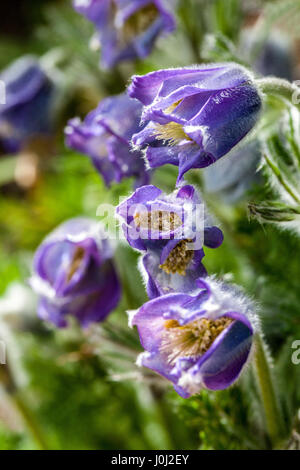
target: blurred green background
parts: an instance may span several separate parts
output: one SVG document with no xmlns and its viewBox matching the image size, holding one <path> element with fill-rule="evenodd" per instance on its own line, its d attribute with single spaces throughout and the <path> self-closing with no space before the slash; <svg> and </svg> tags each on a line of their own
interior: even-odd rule
<svg viewBox="0 0 300 470">
<path fill-rule="evenodd" d="M 222 392 L 202 394 L 186 401 L 177 396 L 170 386 L 155 376 L 139 371 L 134 363 L 140 348 L 135 331 L 128 330 L 125 310 L 139 307 L 147 298 L 136 267 L 137 255 L 123 244 L 116 249 L 116 261 L 125 288 L 122 301 L 107 323 L 88 334 L 82 334 L 77 325 L 59 331 L 37 319 L 33 303 L 15 306 L 18 282 L 26 289 L 33 252 L 47 233 L 67 218 L 83 214 L 93 217 L 100 202 L 118 203 L 119 197 L 129 194 L 133 181 L 126 181 L 108 190 L 88 159 L 65 148 L 63 138 L 63 129 L 67 119 L 77 115 L 84 116 L 104 96 L 122 91 L 132 73 L 208 60 L 243 59 L 234 55 L 242 28 L 254 22 L 269 2 L 242 2 L 231 0 L 180 2 L 178 32 L 163 41 L 145 62 L 126 65 L 112 72 L 104 72 L 98 68 L 99 53 L 89 50 L 88 44 L 94 28 L 73 11 L 69 1 L 14 0 L 1 5 L 0 52 L 0 69 L 18 57 L 30 53 L 50 57 L 59 72 L 60 94 L 53 151 L 39 150 L 33 163 L 35 177 L 26 184 L 16 174 L 20 156 L 0 155 L 0 295 L 0 312 L 5 322 L 4 338 L 8 328 L 13 361 L 17 389 L 7 391 L 5 373 L 0 390 L 0 449 L 34 449 L 39 447 L 59 449 L 239 449 L 268 447 L 267 437 L 259 434 L 259 423 L 262 417 L 250 367 L 239 385 Z M 300 239 L 295 233 L 249 219 L 246 201 L 232 207 L 215 198 L 207 198 L 208 205 L 224 230 L 225 242 L 218 250 L 206 250 L 205 264 L 208 271 L 241 284 L 260 303 L 263 329 L 276 365 L 275 372 L 281 385 L 285 387 L 283 402 L 286 423 L 294 423 L 300 401 L 300 370 L 289 360 L 292 340 L 300 338 Z M 154 183 L 167 191 L 173 190 L 177 169 L 165 167 L 155 173 Z M 252 189 L 247 200 L 262 201 L 272 193 L 270 187 L 262 183 Z M 206 33 L 217 37 L 213 47 L 202 50 Z M 198 171 L 192 171 L 189 180 L 201 187 L 202 182 Z M 13 314 L 6 315 L 4 299 L 10 300 Z M 274 27 L 272 21 L 265 21 L 265 29 Z M 193 15 L 187 4 L 198 13 Z"/>
</svg>

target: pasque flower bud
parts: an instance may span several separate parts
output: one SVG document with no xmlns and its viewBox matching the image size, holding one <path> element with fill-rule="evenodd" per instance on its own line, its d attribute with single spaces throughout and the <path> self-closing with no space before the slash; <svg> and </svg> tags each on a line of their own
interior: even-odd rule
<svg viewBox="0 0 300 470">
<path fill-rule="evenodd" d="M 112 251 L 106 239 L 104 238 L 98 223 L 88 218 L 74 218 L 62 224 L 44 240 L 37 250 L 34 258 L 33 275 L 30 281 L 32 287 L 40 296 L 38 311 L 40 317 L 55 324 L 59 327 L 67 326 L 67 315 L 73 315 L 84 328 L 91 323 L 103 321 L 107 316 L 118 304 L 120 297 L 120 283 L 112 259 Z"/>
<path fill-rule="evenodd" d="M 106 184 L 109 185 L 113 182 L 119 182 L 126 177 L 134 177 L 136 187 L 145 184 L 149 182 L 150 174 L 146 169 L 141 152 L 132 150 L 130 144 L 131 137 L 140 127 L 139 125 L 142 106 L 138 101 L 130 98 L 125 94 L 122 94 L 105 98 L 99 103 L 98 107 L 87 115 L 83 122 L 78 118 L 71 119 L 65 129 L 66 143 L 69 147 L 85 154 L 90 157 L 96 169 L 103 177 Z"/>
<path fill-rule="evenodd" d="M 133 60 L 139 58 L 145 58 L 151 51 L 156 41 L 160 36 L 168 33 L 174 30 L 175 26 L 175 20 L 172 13 L 173 7 L 173 0 L 74 0 L 73 3 L 75 9 L 82 14 L 94 24 L 97 30 L 97 39 L 99 40 L 102 52 L 102 66 L 110 68 L 125 60 Z"/>
<path fill-rule="evenodd" d="M 129 87 L 129 95 L 141 101 L 144 106 L 142 121 L 147 124 L 145 128 L 133 136 L 133 143 L 136 147 L 145 149 L 145 155 L 150 167 L 155 168 L 165 164 L 177 165 L 179 169 L 178 182 L 182 179 L 185 173 L 192 168 L 203 168 L 212 164 L 228 153 L 233 148 L 249 133 L 256 123 L 261 109 L 262 103 L 259 93 L 250 73 L 244 68 L 234 63 L 213 64 L 155 71 L 142 76 L 134 76 Z"/>
<path fill-rule="evenodd" d="M 19 59 L 12 64 L 5 70 L 0 73 L 0 80 L 5 84 L 5 104 L 0 104 L 0 144 L 6 152 L 15 152 L 19 150 L 28 143 L 30 139 L 49 134 L 51 131 L 52 120 L 51 109 L 54 93 L 54 86 L 42 69 L 37 59 L 32 56 L 26 56 Z"/>
</svg>

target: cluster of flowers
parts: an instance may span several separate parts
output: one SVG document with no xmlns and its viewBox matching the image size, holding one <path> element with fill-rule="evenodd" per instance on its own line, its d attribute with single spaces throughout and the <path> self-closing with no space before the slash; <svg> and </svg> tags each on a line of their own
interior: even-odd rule
<svg viewBox="0 0 300 470">
<path fill-rule="evenodd" d="M 218 248 L 223 242 L 222 230 L 215 226 L 195 188 L 183 182 L 185 174 L 191 169 L 208 167 L 229 153 L 255 126 L 263 104 L 253 78 L 245 68 L 233 63 L 226 63 L 156 71 L 142 76 L 134 76 L 127 93 L 105 99 L 82 121 L 77 118 L 70 120 L 66 128 L 66 142 L 68 146 L 88 155 L 108 185 L 132 175 L 137 183 L 134 193 L 119 205 L 116 212 L 129 244 L 141 253 L 140 269 L 145 279 L 149 300 L 138 311 L 130 313 L 130 324 L 136 325 L 144 351 L 137 362 L 157 372 L 172 382 L 177 392 L 184 398 L 200 391 L 202 387 L 214 390 L 226 388 L 238 378 L 249 357 L 257 324 L 254 305 L 236 287 L 225 284 L 208 275 L 203 265 L 204 247 Z M 40 296 L 39 315 L 60 327 L 66 326 L 66 315 L 74 315 L 83 327 L 104 319 L 119 303 L 121 288 L 108 241 L 95 221 L 88 219 L 75 219 L 65 223 L 48 236 L 37 250 L 31 284 Z M 105 0 L 75 0 L 75 8 L 96 24 L 102 50 L 102 59 L 108 67 L 124 59 L 145 56 L 160 33 L 174 29 L 174 19 L 161 0 Z M 149 184 L 150 170 L 166 164 L 178 166 L 177 187 L 172 194 L 164 194 L 159 188 Z"/>
<path fill-rule="evenodd" d="M 240 293 L 234 288 L 219 282 L 208 276 L 202 262 L 204 256 L 203 245 L 216 249 L 223 242 L 223 235 L 220 229 L 213 225 L 201 202 L 196 190 L 190 185 L 183 186 L 170 195 L 164 195 L 158 187 L 148 185 L 140 188 L 126 201 L 119 205 L 117 209 L 118 216 L 123 220 L 123 227 L 130 245 L 143 253 L 140 265 L 141 271 L 144 276 L 150 300 L 137 311 L 130 313 L 130 323 L 137 326 L 142 346 L 146 350 L 138 357 L 138 364 L 150 368 L 173 382 L 176 391 L 185 398 L 200 391 L 203 386 L 212 390 L 224 389 L 236 380 L 247 360 L 251 349 L 253 335 L 256 324 L 253 305 Z M 197 212 L 198 206 L 203 208 L 201 221 Z M 135 237 L 138 231 L 140 238 Z"/>
<path fill-rule="evenodd" d="M 104 173 L 107 183 L 115 175 L 122 176 L 122 165 L 126 167 L 125 175 L 142 167 L 143 160 L 139 152 L 142 147 L 151 168 L 168 162 L 179 166 L 178 189 L 168 196 L 152 184 L 138 187 L 132 195 L 118 206 L 117 214 L 122 223 L 129 245 L 143 253 L 140 265 L 146 281 L 149 301 L 132 315 L 131 322 L 136 325 L 145 351 L 139 358 L 139 363 L 156 371 L 173 382 L 178 393 L 185 397 L 197 392 L 204 386 L 214 390 L 229 386 L 239 375 L 250 353 L 255 324 L 253 306 L 235 289 L 208 277 L 202 262 L 204 255 L 203 245 L 216 249 L 223 241 L 222 231 L 214 225 L 194 187 L 180 184 L 183 176 L 190 168 L 200 168 L 211 164 L 229 152 L 253 127 L 258 117 L 261 106 L 261 98 L 247 72 L 241 67 L 234 64 L 157 71 L 142 77 L 134 77 L 128 95 L 108 98 L 82 123 L 72 120 L 66 128 L 67 144 L 88 152 Z M 41 296 L 39 314 L 59 326 L 65 326 L 66 314 L 74 314 L 84 327 L 94 321 L 101 321 L 117 305 L 120 295 L 120 286 L 107 242 L 95 222 L 84 219 L 76 219 L 65 224 L 44 241 L 37 252 L 34 265 L 35 274 L 30 282 Z M 132 152 L 131 140 L 138 148 Z M 139 114 L 142 124 L 139 129 Z"/>
<path fill-rule="evenodd" d="M 96 110 L 91 112 L 82 123 L 79 118 L 70 120 L 66 129 L 66 137 L 67 145 L 90 156 L 95 166 L 102 175 L 107 184 L 113 181 L 119 182 L 123 177 L 136 176 L 137 185 L 144 184 L 149 178 L 149 168 L 153 169 L 166 164 L 171 164 L 179 167 L 177 184 L 181 183 L 186 172 L 193 168 L 204 168 L 214 163 L 233 149 L 249 132 L 254 126 L 258 118 L 261 107 L 261 99 L 249 73 L 242 66 L 232 63 L 175 69 L 161 70 L 142 76 L 134 76 L 127 94 L 107 98 L 102 101 Z"/>
</svg>

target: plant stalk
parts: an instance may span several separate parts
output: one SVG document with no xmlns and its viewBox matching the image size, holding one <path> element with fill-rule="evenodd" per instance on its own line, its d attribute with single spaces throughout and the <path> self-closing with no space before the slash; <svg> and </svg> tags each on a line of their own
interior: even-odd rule
<svg viewBox="0 0 300 470">
<path fill-rule="evenodd" d="M 297 85 L 286 80 L 274 77 L 266 78 L 256 80 L 256 83 L 261 91 L 267 95 L 275 96 L 285 101 L 289 101 L 289 104 L 294 105 L 300 112 L 300 89 Z"/>
<path fill-rule="evenodd" d="M 12 400 L 23 421 L 26 428 L 30 433 L 39 451 L 40 450 L 48 450 L 49 448 L 37 423 L 29 407 L 23 398 L 19 393 L 17 393 L 11 397 Z"/>
<path fill-rule="evenodd" d="M 260 391 L 261 398 L 265 414 L 266 425 L 269 437 L 274 449 L 283 436 L 283 422 L 281 413 L 275 390 L 269 362 L 267 356 L 264 344 L 262 339 L 258 334 L 255 339 L 255 351 L 254 364 L 256 376 Z"/>
</svg>

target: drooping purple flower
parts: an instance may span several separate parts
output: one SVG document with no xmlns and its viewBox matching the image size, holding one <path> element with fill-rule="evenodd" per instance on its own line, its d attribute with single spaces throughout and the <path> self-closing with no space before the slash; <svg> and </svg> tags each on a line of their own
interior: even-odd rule
<svg viewBox="0 0 300 470">
<path fill-rule="evenodd" d="M 248 359 L 252 344 L 253 334 L 257 326 L 253 305 L 235 288 L 218 282 L 211 278 L 206 278 L 205 281 L 199 279 L 195 284 L 195 289 L 192 295 L 180 293 L 168 294 L 149 301 L 131 315 L 131 324 L 137 326 L 141 343 L 145 351 L 138 358 L 138 364 L 153 370 L 172 382 L 176 391 L 185 398 L 200 392 L 203 387 L 212 390 L 225 389 L 237 380 Z"/>
<path fill-rule="evenodd" d="M 26 56 L 17 60 L 5 70 L 0 73 L 0 79 L 5 87 L 5 104 L 0 104 L 0 144 L 4 151 L 9 152 L 15 152 L 25 145 L 31 138 L 51 133 L 51 124 L 52 118 L 51 114 L 52 101 L 54 93 L 54 87 L 50 80 L 42 69 L 37 59 L 31 56 Z"/>
<path fill-rule="evenodd" d="M 203 245 L 213 248 L 219 247 L 223 240 L 223 235 L 221 230 L 213 224 L 205 209 L 200 197 L 192 186 L 186 185 L 169 195 L 164 194 L 160 189 L 152 185 L 148 185 L 137 189 L 132 195 L 118 206 L 117 213 L 122 222 L 122 228 L 129 244 L 134 248 L 144 253 L 140 266 L 142 273 L 145 277 L 147 284 L 147 291 L 150 299 L 159 295 L 178 290 L 188 292 L 193 289 L 195 280 L 207 273 L 201 261 L 204 256 Z"/>
<path fill-rule="evenodd" d="M 120 182 L 123 178 L 132 176 L 136 178 L 136 186 L 140 186 L 149 182 L 149 173 L 146 169 L 142 155 L 140 151 L 133 151 L 130 146 L 130 141 L 133 134 L 140 128 L 139 124 L 141 112 L 141 105 L 137 100 L 131 99 L 125 94 L 121 94 L 103 99 L 95 110 L 91 111 L 82 122 L 79 118 L 75 118 L 69 121 L 65 131 L 67 146 L 89 156 L 98 172 L 102 175 L 106 184 L 110 185 L 112 181 Z"/>
<path fill-rule="evenodd" d="M 225 155 L 243 139 L 251 130 L 257 122 L 262 103 L 260 96 L 248 71 L 239 65 L 231 63 L 161 70 L 149 73 L 143 76 L 134 76 L 129 87 L 129 95 L 140 100 L 144 106 L 142 121 L 148 125 L 133 137 L 133 143 L 138 148 L 144 148 L 146 157 L 151 168 L 155 168 L 165 164 L 177 165 L 179 169 L 178 183 L 190 168 L 203 168 L 209 166 Z"/>
<path fill-rule="evenodd" d="M 40 299 L 38 309 L 38 313 L 40 317 L 55 324 L 59 327 L 67 326 L 67 315 L 75 316 L 80 324 L 86 328 L 90 323 L 103 321 L 107 316 L 118 304 L 121 292 L 119 280 L 112 259 L 112 251 L 98 223 L 88 218 L 76 218 L 63 223 L 47 237 L 38 248 L 34 258 L 34 272 L 30 282 L 32 287 L 39 295 Z"/>
<path fill-rule="evenodd" d="M 163 0 L 74 0 L 73 3 L 75 9 L 82 14 L 95 25 L 102 52 L 102 66 L 109 68 L 113 67 L 120 62 L 127 60 L 142 59 L 149 55 L 157 39 L 161 36 L 171 32 L 175 29 L 175 20 L 172 13 L 173 9 L 173 0 L 169 1 Z"/>
</svg>

